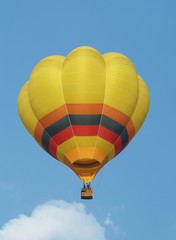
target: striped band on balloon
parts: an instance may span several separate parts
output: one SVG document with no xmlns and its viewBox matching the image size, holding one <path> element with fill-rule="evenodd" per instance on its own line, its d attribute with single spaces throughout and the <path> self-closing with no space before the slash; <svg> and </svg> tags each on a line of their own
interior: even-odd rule
<svg viewBox="0 0 176 240">
<path fill-rule="evenodd" d="M 83 137 L 90 137 L 97 136 L 105 140 L 105 144 L 107 142 L 111 143 L 115 150 L 115 153 L 113 157 L 119 153 L 125 147 L 135 134 L 135 130 L 133 125 L 131 119 L 124 114 L 109 106 L 105 104 L 85 104 L 68 104 L 60 107 L 47 115 L 39 121 L 36 127 L 35 134 L 36 139 L 44 149 L 54 157 L 57 158 L 57 147 L 66 142 L 70 139 L 76 136 Z M 74 164 L 74 167 L 81 168 L 93 167 L 93 165 L 86 165 L 84 161 L 82 166 L 81 163 L 76 161 L 82 161 L 81 159 L 77 159 Z M 97 162 L 96 158 L 94 162 Z M 108 152 L 105 153 L 108 155 Z"/>
</svg>

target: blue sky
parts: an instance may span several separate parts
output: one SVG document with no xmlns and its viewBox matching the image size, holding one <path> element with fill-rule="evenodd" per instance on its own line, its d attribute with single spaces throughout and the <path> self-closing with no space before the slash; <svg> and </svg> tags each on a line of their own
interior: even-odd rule
<svg viewBox="0 0 176 240">
<path fill-rule="evenodd" d="M 11 240 L 10 236 L 6 235 L 13 223 L 16 230 L 16 236 L 13 232 L 13 240 L 20 239 L 17 235 L 19 231 L 17 222 L 24 220 L 18 216 L 22 214 L 31 220 L 37 216 L 33 213 L 39 209 L 39 216 L 46 215 L 44 205 L 49 213 L 51 204 L 56 210 L 74 212 L 73 216 L 78 216 L 80 224 L 76 225 L 77 230 L 85 228 L 80 220 L 82 216 L 86 219 L 86 227 L 92 231 L 92 226 L 96 226 L 94 240 L 102 239 L 111 240 L 117 239 L 128 240 L 155 240 L 176 239 L 176 164 L 175 150 L 176 142 L 175 138 L 176 128 L 174 121 L 176 114 L 175 106 L 176 102 L 175 90 L 176 86 L 175 76 L 176 34 L 176 17 L 175 13 L 176 3 L 172 0 L 140 1 L 134 0 L 84 1 L 80 0 L 70 1 L 51 0 L 11 1 L 7 0 L 0 3 L 0 29 L 1 33 L 0 44 L 1 53 L 0 62 L 0 70 L 1 92 L 0 96 L 1 110 L 0 124 L 1 128 L 0 189 L 0 237 L 4 240 Z M 86 45 L 96 48 L 101 53 L 112 52 L 119 52 L 127 56 L 134 64 L 138 73 L 145 81 L 149 89 L 151 100 L 150 109 L 146 121 L 140 131 L 125 150 L 100 171 L 93 182 L 94 192 L 94 201 L 81 201 L 80 194 L 81 182 L 72 171 L 49 156 L 41 149 L 23 127 L 17 112 L 17 99 L 20 89 L 29 78 L 32 70 L 38 61 L 50 55 L 66 55 L 75 48 Z M 73 240 L 72 236 L 66 236 L 64 231 L 63 235 L 55 235 L 60 240 Z M 32 236 L 33 240 L 42 240 L 45 238 Z M 54 236 L 47 235 L 47 240 L 55 240 Z M 69 228 L 65 227 L 66 231 L 73 231 Z M 29 240 L 26 235 L 22 240 Z M 40 220 L 36 226 L 41 226 Z M 17 220 L 9 222 L 12 218 Z M 81 239 L 76 235 L 77 240 Z M 57 221 L 60 217 L 59 213 Z"/>
</svg>

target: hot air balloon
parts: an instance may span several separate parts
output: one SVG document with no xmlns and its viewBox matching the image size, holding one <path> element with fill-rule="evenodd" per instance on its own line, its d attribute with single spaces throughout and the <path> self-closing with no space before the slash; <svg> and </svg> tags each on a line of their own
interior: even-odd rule
<svg viewBox="0 0 176 240">
<path fill-rule="evenodd" d="M 28 131 L 42 148 L 52 156 L 72 169 L 75 174 L 79 177 L 84 184 L 81 194 L 82 198 L 92 198 L 92 189 L 89 184 L 102 167 L 121 152 L 129 143 L 141 127 L 148 113 L 150 99 L 148 89 L 145 83 L 137 73 L 133 63 L 125 56 L 119 53 L 112 52 L 101 55 L 96 49 L 89 47 L 79 47 L 74 50 L 66 57 L 56 55 L 47 57 L 39 62 L 32 71 L 29 81 L 22 88 L 18 98 L 18 109 L 21 120 Z"/>
</svg>

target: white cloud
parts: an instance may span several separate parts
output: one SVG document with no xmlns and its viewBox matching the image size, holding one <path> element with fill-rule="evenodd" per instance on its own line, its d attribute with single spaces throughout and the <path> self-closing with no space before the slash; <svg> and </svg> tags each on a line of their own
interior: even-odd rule
<svg viewBox="0 0 176 240">
<path fill-rule="evenodd" d="M 83 240 L 105 240 L 105 230 L 96 219 L 93 214 L 87 213 L 83 204 L 77 203 L 68 203 L 64 201 L 53 201 L 37 206 L 29 217 L 25 215 L 21 215 L 17 218 L 11 220 L 4 225 L 0 231 L 0 240 Z"/>
</svg>

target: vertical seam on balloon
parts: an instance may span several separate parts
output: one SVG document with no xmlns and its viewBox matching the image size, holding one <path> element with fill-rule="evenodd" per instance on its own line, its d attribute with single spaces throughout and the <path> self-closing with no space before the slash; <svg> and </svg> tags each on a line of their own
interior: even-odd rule
<svg viewBox="0 0 176 240">
<path fill-rule="evenodd" d="M 92 159 L 94 159 L 96 148 L 98 140 L 100 130 L 102 119 L 103 113 L 104 111 L 105 99 L 107 88 L 107 68 L 105 60 L 104 59 L 105 67 L 106 74 L 105 83 L 105 90 L 103 104 L 101 116 L 98 130 L 96 140 L 95 147 Z"/>
<path fill-rule="evenodd" d="M 29 85 L 28 88 L 28 98 L 31 109 L 38 122 L 37 121 L 37 125 L 39 122 L 39 124 L 44 130 L 45 131 L 46 131 L 46 133 L 49 137 L 51 140 L 51 137 L 48 133 L 45 129 L 43 125 L 42 125 L 40 121 L 37 117 L 35 113 L 33 108 L 32 107 L 30 100 L 29 93 Z M 57 148 L 58 146 L 54 140 L 52 138 L 53 142 L 56 144 Z M 65 155 L 65 154 L 62 150 L 61 148 L 61 150 L 63 155 Z M 64 162 L 60 161 L 58 158 L 56 159 L 63 163 Z M 57 153 L 57 149 L 56 147 L 56 151 Z M 35 135 L 35 130 L 34 133 Z M 45 148 L 44 145 L 43 147 Z M 35 128 L 36 130 L 36 127 Z M 56 155 L 57 157 L 57 154 Z"/>
<path fill-rule="evenodd" d="M 61 85 L 61 89 L 63 96 L 65 104 L 66 110 L 68 116 L 69 122 L 72 130 L 74 141 L 75 139 L 75 144 L 76 144 L 79 157 L 79 161 L 81 159 L 80 156 L 80 154 L 77 142 L 75 136 L 72 125 L 68 111 L 66 103 L 63 89 L 62 80 L 61 74 L 62 72 L 62 68 L 64 61 L 63 62 L 61 66 L 60 77 Z M 74 169 L 74 166 L 73 167 Z"/>
<path fill-rule="evenodd" d="M 107 155 L 108 157 L 109 153 L 111 153 L 112 150 L 118 140 L 121 136 L 125 129 L 129 123 L 135 111 L 137 104 L 139 96 L 139 79 L 138 82 L 138 95 L 136 101 L 135 106 L 131 115 L 130 118 L 127 123 L 124 127 L 124 129 L 117 139 L 113 145 L 110 149 L 110 151 L 108 151 Z M 104 164 L 103 164 L 105 160 L 105 158 L 101 163 L 99 167 L 95 173 L 95 177 L 96 175 L 100 170 L 102 165 L 104 166 Z M 114 158 L 115 156 L 114 154 L 113 158 L 109 159 L 108 158 L 108 162 Z M 130 143 L 128 142 L 126 146 L 125 147 Z M 137 78 L 138 80 L 138 76 L 137 74 Z M 123 150 L 122 148 L 121 152 Z"/>
<path fill-rule="evenodd" d="M 122 135 L 126 127 L 126 130 L 129 123 L 130 122 L 133 115 L 135 111 L 137 104 L 139 96 L 139 79 L 138 82 L 138 94 L 137 99 L 135 105 L 135 106 L 131 115 L 130 118 L 127 123 L 124 127 L 123 131 L 122 132 L 116 140 L 112 147 L 111 147 L 109 152 L 108 150 L 108 154 L 111 153 L 113 146 L 114 148 L 116 143 Z M 122 150 L 121 148 L 121 151 L 119 153 L 129 144 L 129 140 L 127 144 Z M 112 158 L 108 160 L 109 162 Z M 138 76 L 137 74 L 137 78 L 138 80 Z M 115 156 L 114 154 L 113 159 Z M 104 161 L 103 159 L 102 164 Z"/>
</svg>

